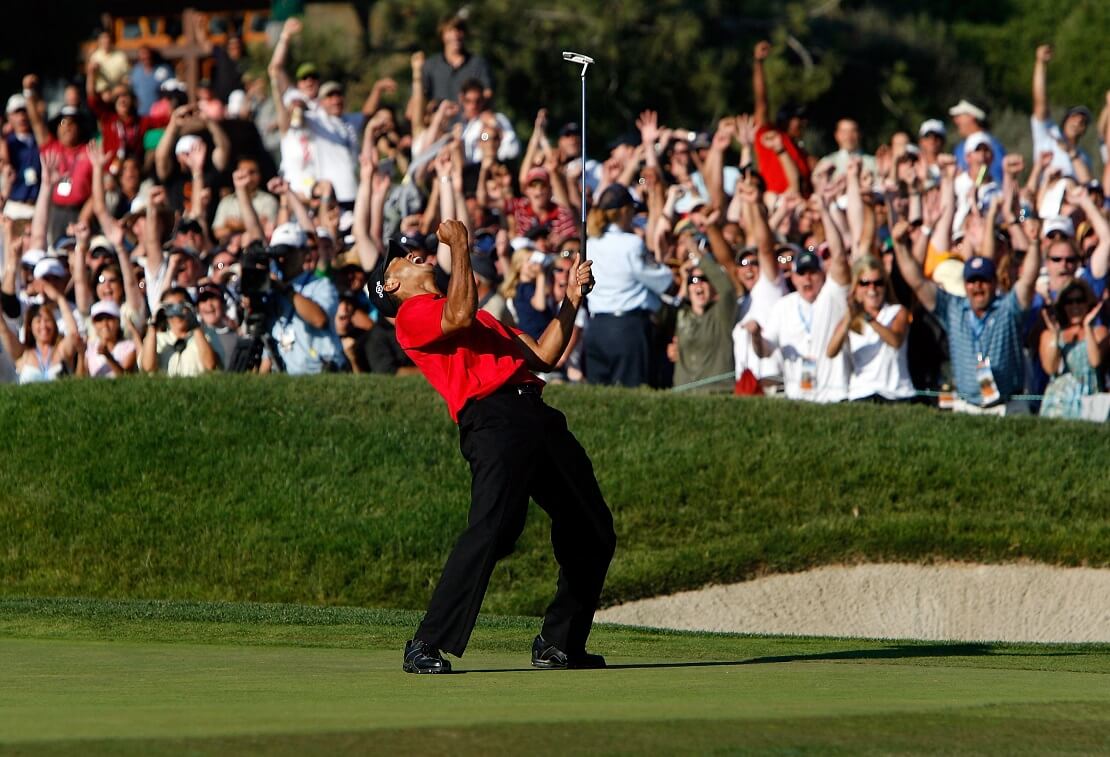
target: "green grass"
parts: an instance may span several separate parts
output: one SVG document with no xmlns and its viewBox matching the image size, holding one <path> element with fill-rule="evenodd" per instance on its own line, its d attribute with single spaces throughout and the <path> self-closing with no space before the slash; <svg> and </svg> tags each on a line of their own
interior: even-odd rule
<svg viewBox="0 0 1110 757">
<path fill-rule="evenodd" d="M 533 753 L 544 754 L 602 753 L 938 754 L 1094 753 L 1110 749 L 1110 647 L 1103 645 L 946 644 L 678 633 L 606 626 L 596 628 L 590 646 L 607 654 L 613 668 L 602 671 L 532 671 L 527 664 L 528 647 L 538 619 L 483 616 L 466 657 L 455 664 L 462 675 L 416 677 L 400 672 L 400 646 L 417 618 L 413 612 L 303 606 L 29 599 L 0 599 L 0 752 L 18 754 L 199 754 Z"/>
<path fill-rule="evenodd" d="M 422 608 L 467 511 L 469 480 L 453 426 L 440 400 L 422 380 L 333 376 L 303 379 L 226 376 L 188 381 L 139 379 L 0 389 L 0 595 L 92 596 L 283 602 Z M 782 401 L 690 396 L 609 389 L 552 387 L 547 400 L 564 411 L 591 456 L 616 520 L 619 545 L 603 599 L 607 603 L 835 562 L 954 559 L 999 562 L 1027 559 L 1065 565 L 1110 565 L 1110 499 L 1106 495 L 1110 437 L 1097 425 L 1024 419 L 957 418 L 920 408 L 816 407 Z M 539 615 L 553 590 L 555 577 L 546 517 L 534 510 L 517 552 L 495 572 L 485 611 Z"/>
</svg>

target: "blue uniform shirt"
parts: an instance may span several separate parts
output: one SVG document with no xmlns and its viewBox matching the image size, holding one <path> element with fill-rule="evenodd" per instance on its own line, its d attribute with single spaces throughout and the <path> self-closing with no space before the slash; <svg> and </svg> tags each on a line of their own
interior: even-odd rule
<svg viewBox="0 0 1110 757">
<path fill-rule="evenodd" d="M 334 318 L 339 302 L 338 291 L 330 279 L 316 277 L 314 272 L 305 272 L 292 281 L 293 290 L 318 304 L 328 318 L 323 329 L 313 328 L 297 315 L 291 298 L 281 300 L 278 305 L 279 315 L 273 326 L 271 333 L 276 342 L 287 373 L 291 375 L 315 374 L 323 371 L 325 362 L 341 365 L 346 362 L 341 343 L 334 329 Z"/>
</svg>

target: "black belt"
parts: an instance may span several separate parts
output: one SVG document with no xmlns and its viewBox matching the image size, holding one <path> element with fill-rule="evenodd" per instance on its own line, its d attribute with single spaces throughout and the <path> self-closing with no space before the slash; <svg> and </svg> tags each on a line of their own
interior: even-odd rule
<svg viewBox="0 0 1110 757">
<path fill-rule="evenodd" d="M 496 390 L 493 394 L 506 394 L 522 396 L 537 397 L 542 397 L 542 386 L 534 383 L 523 383 L 521 384 L 511 384 L 505 385 Z"/>
</svg>

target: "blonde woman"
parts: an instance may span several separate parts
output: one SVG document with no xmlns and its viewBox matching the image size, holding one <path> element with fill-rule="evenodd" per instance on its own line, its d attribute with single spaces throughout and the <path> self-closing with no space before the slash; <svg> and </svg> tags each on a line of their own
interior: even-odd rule
<svg viewBox="0 0 1110 757">
<path fill-rule="evenodd" d="M 499 291 L 505 301 L 513 324 L 517 323 L 518 314 L 516 305 L 514 301 L 519 287 L 522 282 L 522 277 L 531 257 L 533 251 L 529 249 L 521 249 L 513 252 L 508 269 L 505 274 Z"/>
<path fill-rule="evenodd" d="M 848 397 L 850 401 L 862 400 L 880 402 L 904 401 L 914 397 L 914 389 L 909 374 L 906 339 L 909 325 L 909 312 L 894 301 L 888 277 L 882 262 L 873 256 L 867 254 L 853 265 L 851 285 L 848 294 L 848 310 L 834 331 L 827 349 L 828 358 L 834 357 L 847 347 L 850 367 Z"/>
</svg>

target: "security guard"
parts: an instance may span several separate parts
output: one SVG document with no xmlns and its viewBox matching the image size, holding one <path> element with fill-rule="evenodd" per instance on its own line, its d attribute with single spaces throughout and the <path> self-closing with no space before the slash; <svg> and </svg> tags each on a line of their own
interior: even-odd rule
<svg viewBox="0 0 1110 757">
<path fill-rule="evenodd" d="M 636 210 L 633 198 L 623 185 L 613 184 L 604 190 L 588 216 L 588 250 L 598 282 L 590 294 L 589 306 L 591 317 L 585 336 L 586 348 L 586 376 L 589 383 L 635 387 L 648 383 L 652 337 L 651 316 L 661 303 L 659 296 L 671 286 L 673 279 L 671 271 L 650 256 L 641 238 L 631 231 Z"/>
</svg>

